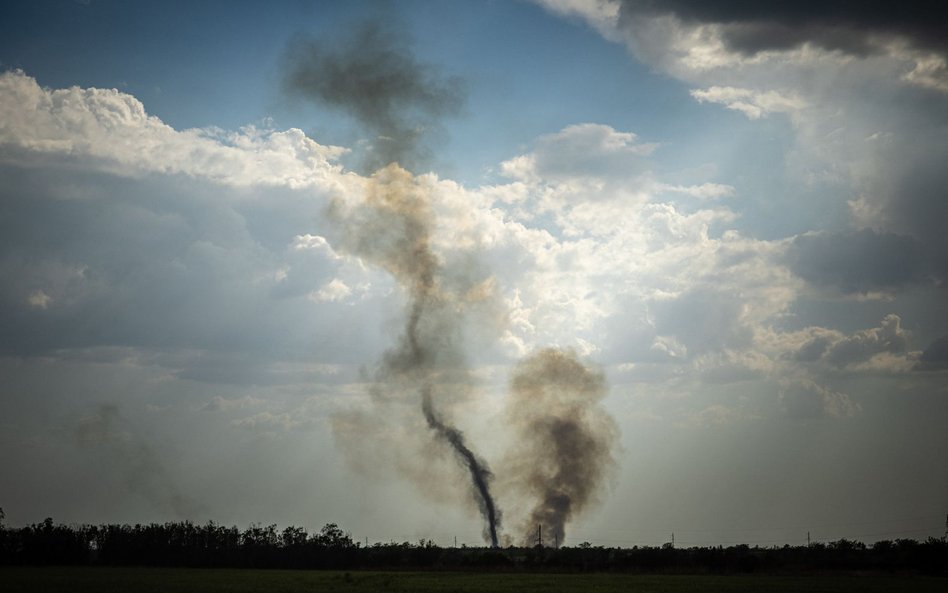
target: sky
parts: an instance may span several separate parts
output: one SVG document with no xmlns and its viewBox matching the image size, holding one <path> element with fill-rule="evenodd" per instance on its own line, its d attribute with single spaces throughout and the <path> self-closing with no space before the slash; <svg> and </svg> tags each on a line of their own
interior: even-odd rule
<svg viewBox="0 0 948 593">
<path fill-rule="evenodd" d="M 798 2 L 774 6 L 725 0 L 615 0 L 133 3 L 91 0 L 6 2 L 0 10 L 0 471 L 0 502 L 7 524 L 173 521 L 320 526 L 336 522 L 359 541 L 488 542 L 480 474 L 498 510 L 501 543 L 521 543 L 537 521 L 559 524 L 563 543 L 606 545 L 694 545 L 791 543 L 941 537 L 948 508 L 948 194 L 948 27 L 919 3 Z"/>
</svg>

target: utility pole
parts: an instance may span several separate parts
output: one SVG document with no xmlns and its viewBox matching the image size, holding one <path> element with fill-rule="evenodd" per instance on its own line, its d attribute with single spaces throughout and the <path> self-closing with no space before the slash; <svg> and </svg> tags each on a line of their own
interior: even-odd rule
<svg viewBox="0 0 948 593">
<path fill-rule="evenodd" d="M 454 536 L 454 547 L 457 548 L 457 538 L 458 537 Z"/>
<path fill-rule="evenodd" d="M 368 548 L 368 539 L 366 535 L 365 540 L 365 547 Z"/>
<path fill-rule="evenodd" d="M 538 523 L 537 534 L 537 546 L 542 549 L 542 525 Z"/>
<path fill-rule="evenodd" d="M 675 536 L 674 532 L 672 532 L 671 537 L 671 544 L 674 549 L 675 543 Z"/>
<path fill-rule="evenodd" d="M 558 549 L 558 533 L 555 532 L 554 535 L 554 549 Z"/>
<path fill-rule="evenodd" d="M 810 547 L 811 543 L 810 534 L 809 530 L 807 533 L 807 547 Z"/>
</svg>

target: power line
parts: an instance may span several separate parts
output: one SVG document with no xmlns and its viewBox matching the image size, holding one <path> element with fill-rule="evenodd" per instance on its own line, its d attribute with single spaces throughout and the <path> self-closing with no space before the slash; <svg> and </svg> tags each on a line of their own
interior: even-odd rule
<svg viewBox="0 0 948 593">
<path fill-rule="evenodd" d="M 750 545 L 802 545 L 805 540 L 809 543 L 831 542 L 843 539 L 898 539 L 926 534 L 932 537 L 941 537 L 941 515 L 928 514 L 906 517 L 826 524 L 815 522 L 810 525 L 715 529 L 659 529 L 644 531 L 592 531 L 581 528 L 568 528 L 569 539 L 562 541 L 555 537 L 555 547 L 573 542 L 587 541 L 601 545 L 624 546 L 660 546 L 667 542 L 668 533 L 674 532 L 674 543 L 679 546 Z M 389 543 L 412 542 L 424 539 L 441 542 L 458 542 L 476 547 L 484 544 L 481 534 L 463 533 L 459 535 L 442 532 L 423 535 L 416 533 L 412 535 L 387 536 L 366 538 L 366 546 L 369 539 L 378 542 Z M 535 543 L 541 545 L 543 532 L 538 525 Z M 948 539 L 948 517 L 945 518 L 944 535 Z M 853 529 L 859 527 L 878 527 L 879 529 Z M 900 523 L 904 526 L 894 526 Z"/>
<path fill-rule="evenodd" d="M 680 534 L 699 534 L 703 533 L 726 534 L 738 534 L 783 531 L 801 533 L 808 531 L 818 531 L 822 532 L 843 530 L 854 527 L 881 526 L 896 523 L 915 523 L 909 528 L 888 531 L 920 531 L 924 528 L 918 527 L 919 523 L 932 525 L 933 515 L 911 517 L 897 518 L 858 522 L 824 524 L 817 522 L 802 525 L 790 526 L 767 526 L 737 529 L 733 528 L 711 529 L 682 529 L 674 526 L 672 530 Z M 590 532 L 579 528 L 570 530 L 570 534 L 591 536 Z M 603 535 L 620 536 L 626 536 L 629 532 L 598 532 Z M 652 534 L 666 533 L 670 530 L 654 529 L 645 533 Z M 948 521 L 946 521 L 946 530 L 948 530 Z"/>
</svg>

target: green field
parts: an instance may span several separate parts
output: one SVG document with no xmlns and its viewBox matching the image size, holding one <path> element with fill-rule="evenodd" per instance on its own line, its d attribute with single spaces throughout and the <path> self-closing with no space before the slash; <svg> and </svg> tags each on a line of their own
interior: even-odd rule
<svg viewBox="0 0 948 593">
<path fill-rule="evenodd" d="M 740 576 L 585 574 L 366 572 L 214 569 L 71 567 L 2 567 L 0 571 L 0 591 L 7 593 L 61 592 L 80 593 L 182 592 L 273 593 L 322 592 L 445 592 L 472 593 L 492 591 L 531 592 L 591 592 L 595 593 L 628 592 L 654 593 L 759 592 L 883 592 L 902 591 L 943 593 L 948 590 L 948 579 L 883 575 Z"/>
</svg>

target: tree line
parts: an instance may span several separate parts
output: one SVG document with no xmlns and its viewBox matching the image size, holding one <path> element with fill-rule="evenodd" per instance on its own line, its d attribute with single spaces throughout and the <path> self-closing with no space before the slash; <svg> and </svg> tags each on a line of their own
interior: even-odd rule
<svg viewBox="0 0 948 593">
<path fill-rule="evenodd" d="M 431 541 L 377 543 L 367 547 L 353 541 L 350 534 L 331 522 L 312 535 L 303 528 L 252 525 L 243 530 L 211 522 L 201 525 L 187 521 L 149 524 L 63 525 L 46 518 L 43 522 L 16 528 L 0 525 L 0 565 L 82 565 L 346 569 L 552 571 L 598 571 L 708 573 L 802 572 L 815 571 L 888 571 L 948 575 L 948 542 L 944 539 L 879 541 L 871 545 L 845 539 L 825 544 L 773 547 L 730 546 L 677 548 L 672 546 L 622 548 L 594 546 L 587 543 L 572 547 L 548 548 L 439 547 Z"/>
</svg>

